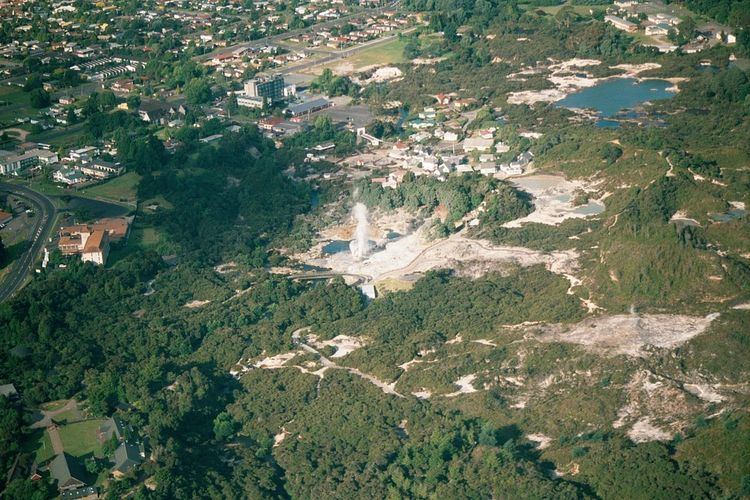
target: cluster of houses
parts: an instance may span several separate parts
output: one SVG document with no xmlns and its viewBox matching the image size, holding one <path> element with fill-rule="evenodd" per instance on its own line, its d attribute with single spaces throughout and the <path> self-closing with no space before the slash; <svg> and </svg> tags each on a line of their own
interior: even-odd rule
<svg viewBox="0 0 750 500">
<path fill-rule="evenodd" d="M 121 175 L 125 170 L 119 163 L 103 159 L 99 155 L 100 151 L 98 147 L 88 146 L 87 147 L 71 150 L 67 156 L 63 157 L 61 166 L 53 172 L 52 177 L 53 181 L 69 186 L 75 185 L 93 180 L 102 180 Z M 116 152 L 110 149 L 109 154 L 112 155 Z"/>
<path fill-rule="evenodd" d="M 470 142 L 467 150 L 466 143 L 462 152 L 447 150 L 439 151 L 427 146 L 399 141 L 393 145 L 386 158 L 379 160 L 376 166 L 395 168 L 387 178 L 374 178 L 373 182 L 379 183 L 386 187 L 396 187 L 402 180 L 406 172 L 411 172 L 417 175 L 430 175 L 440 180 L 445 180 L 450 173 L 479 173 L 490 176 L 500 176 L 504 177 L 523 174 L 533 161 L 533 154 L 528 150 L 516 156 L 511 162 L 498 162 L 498 151 L 508 152 L 507 146 L 501 142 L 496 142 L 491 138 L 477 137 L 466 139 Z"/>
<path fill-rule="evenodd" d="M 690 41 L 682 47 L 678 47 L 667 38 L 670 33 L 679 33 L 679 26 L 683 19 L 676 15 L 666 12 L 654 12 L 656 5 L 650 2 L 640 2 L 636 0 L 616 0 L 612 7 L 608 8 L 605 21 L 620 30 L 630 33 L 636 33 L 641 31 L 646 35 L 652 37 L 653 42 L 644 42 L 648 46 L 653 46 L 661 52 L 672 52 L 679 49 L 686 53 L 696 53 L 717 43 L 723 43 L 731 45 L 736 43 L 736 36 L 720 27 L 708 25 L 701 29 L 695 39 Z"/>
<path fill-rule="evenodd" d="M 265 70 L 306 59 L 309 55 L 303 51 L 287 51 L 275 45 L 264 45 L 256 47 L 241 46 L 229 51 L 216 53 L 210 60 L 203 62 L 205 66 L 212 67 L 219 73 L 228 78 L 242 78 L 246 73 L 248 69 L 257 70 Z"/>
<path fill-rule="evenodd" d="M 32 481 L 44 480 L 42 473 L 48 472 L 49 478 L 55 484 L 61 499 L 98 498 L 98 488 L 94 485 L 96 477 L 87 471 L 81 457 L 74 457 L 63 450 L 47 462 L 38 463 L 33 458 L 21 460 L 20 455 L 7 473 L 9 479 L 25 475 Z M 125 424 L 118 416 L 114 415 L 103 421 L 95 431 L 97 436 L 91 436 L 101 444 L 112 443 L 114 449 L 109 458 L 111 465 L 109 473 L 112 478 L 120 479 L 133 472 L 146 461 L 146 444 L 131 426 Z M 21 405 L 19 394 L 13 383 L 0 384 L 0 398 L 5 398 L 12 404 Z M 52 417 L 47 427 L 49 432 L 59 432 L 61 425 Z"/>
<path fill-rule="evenodd" d="M 79 255 L 82 261 L 102 265 L 106 264 L 110 249 L 110 243 L 126 240 L 128 236 L 132 219 L 123 217 L 101 219 L 93 223 L 61 227 L 58 233 L 58 247 L 63 255 Z"/>
<path fill-rule="evenodd" d="M 120 175 L 124 172 L 124 168 L 118 163 L 104 159 L 100 155 L 101 151 L 98 147 L 90 146 L 71 150 L 61 159 L 56 152 L 51 150 L 48 145 L 30 143 L 14 151 L 0 150 L 0 174 L 8 176 L 20 176 L 48 165 L 56 169 L 52 173 L 52 181 L 70 186 L 93 180 L 102 180 Z M 117 152 L 111 148 L 105 152 L 110 156 L 114 156 Z"/>
<path fill-rule="evenodd" d="M 144 443 L 133 437 L 133 431 L 122 424 L 119 418 L 110 416 L 100 427 L 97 432 L 97 438 L 101 443 L 114 441 L 118 443 L 111 458 L 112 467 L 109 472 L 114 479 L 121 479 L 144 462 L 146 458 Z M 80 459 L 64 452 L 56 455 L 46 466 L 50 477 L 55 483 L 62 499 L 89 498 L 97 498 L 97 488 L 91 485 L 90 477 Z M 42 478 L 38 468 L 32 472 L 31 480 L 38 480 Z"/>
<path fill-rule="evenodd" d="M 346 31 L 340 28 L 332 29 L 326 29 L 299 35 L 289 38 L 289 41 L 302 44 L 307 47 L 326 47 L 334 49 L 341 49 L 378 38 L 398 30 L 403 29 L 413 24 L 416 18 L 414 14 L 402 14 L 395 11 L 384 11 L 376 15 L 370 16 L 361 20 L 348 20 Z M 305 12 L 306 6 L 299 6 L 296 10 Z"/>
</svg>

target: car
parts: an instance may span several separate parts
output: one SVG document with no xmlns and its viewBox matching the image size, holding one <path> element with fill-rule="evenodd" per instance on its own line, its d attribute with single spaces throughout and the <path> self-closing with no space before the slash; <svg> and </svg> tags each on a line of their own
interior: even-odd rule
<svg viewBox="0 0 750 500">
<path fill-rule="evenodd" d="M 6 224 L 4 223 L 0 223 L 0 229 L 2 229 L 6 227 Z"/>
</svg>

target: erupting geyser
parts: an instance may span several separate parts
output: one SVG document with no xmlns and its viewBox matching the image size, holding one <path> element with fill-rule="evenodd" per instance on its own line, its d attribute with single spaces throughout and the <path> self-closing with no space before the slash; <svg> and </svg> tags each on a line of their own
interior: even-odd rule
<svg viewBox="0 0 750 500">
<path fill-rule="evenodd" d="M 353 209 L 353 215 L 357 222 L 354 238 L 350 243 L 350 250 L 352 255 L 355 260 L 362 260 L 369 253 L 370 249 L 369 230 L 367 217 L 368 213 L 367 207 L 362 203 L 357 203 Z"/>
</svg>

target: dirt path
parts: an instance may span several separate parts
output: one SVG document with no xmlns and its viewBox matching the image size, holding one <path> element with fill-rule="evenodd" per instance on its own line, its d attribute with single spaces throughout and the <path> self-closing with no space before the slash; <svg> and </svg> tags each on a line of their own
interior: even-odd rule
<svg viewBox="0 0 750 500">
<path fill-rule="evenodd" d="M 394 389 L 395 383 L 388 384 L 373 376 L 362 372 L 355 368 L 338 365 L 327 358 L 314 348 L 304 343 L 300 343 L 301 348 L 310 353 L 318 355 L 321 363 L 324 367 L 334 369 L 343 369 L 368 381 L 381 389 L 384 393 L 394 395 L 402 398 L 405 397 Z"/>
<path fill-rule="evenodd" d="M 34 416 L 35 422 L 29 426 L 33 429 L 50 427 L 53 424 L 52 419 L 58 415 L 71 410 L 77 410 L 77 403 L 74 399 L 70 399 L 63 407 L 53 411 L 40 410 Z"/>
<path fill-rule="evenodd" d="M 18 128 L 7 128 L 3 130 L 6 132 L 11 132 L 18 136 L 16 137 L 23 142 L 25 142 L 27 137 L 28 136 L 30 132 L 29 131 Z"/>
<path fill-rule="evenodd" d="M 64 453 L 64 448 L 62 442 L 57 426 L 51 424 L 47 429 L 54 452 L 57 455 Z"/>
</svg>

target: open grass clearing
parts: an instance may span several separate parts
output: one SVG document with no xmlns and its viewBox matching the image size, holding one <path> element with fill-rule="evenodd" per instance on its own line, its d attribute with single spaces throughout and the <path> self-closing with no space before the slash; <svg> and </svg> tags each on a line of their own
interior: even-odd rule
<svg viewBox="0 0 750 500">
<path fill-rule="evenodd" d="M 105 421 L 104 419 L 95 419 L 78 422 L 60 427 L 59 432 L 66 453 L 76 457 L 84 456 L 92 453 L 96 456 L 102 456 L 102 445 L 98 439 L 98 430 Z"/>
<path fill-rule="evenodd" d="M 329 68 L 337 74 L 352 74 L 374 66 L 388 65 L 401 63 L 405 61 L 403 51 L 406 44 L 406 40 L 396 38 L 382 43 L 377 43 L 370 47 L 364 48 L 347 57 L 328 63 L 318 66 L 314 66 L 305 72 L 313 74 L 320 74 L 324 69 Z"/>
<path fill-rule="evenodd" d="M 83 123 L 79 123 L 68 127 L 58 127 L 35 134 L 30 135 L 28 139 L 31 141 L 49 144 L 57 148 L 69 148 L 79 146 L 82 142 L 83 138 L 86 134 Z"/>
<path fill-rule="evenodd" d="M 135 203 L 137 196 L 137 188 L 140 181 L 140 175 L 134 172 L 129 172 L 120 176 L 86 189 L 85 193 L 91 196 L 110 199 L 116 202 L 122 202 Z"/>
</svg>

